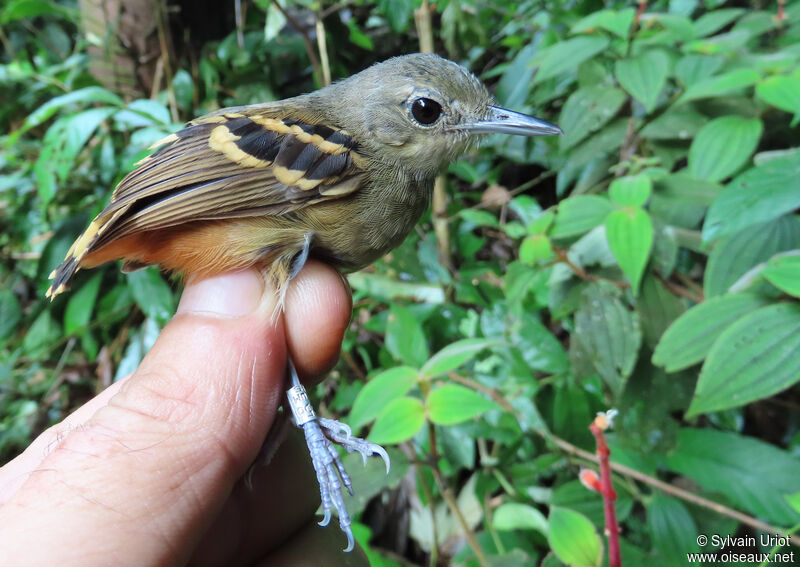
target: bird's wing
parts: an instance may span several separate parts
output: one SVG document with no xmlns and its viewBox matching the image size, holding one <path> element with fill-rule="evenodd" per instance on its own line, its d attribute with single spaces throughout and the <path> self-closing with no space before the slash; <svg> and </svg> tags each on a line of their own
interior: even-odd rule
<svg viewBox="0 0 800 567">
<path fill-rule="evenodd" d="M 365 172 L 356 142 L 347 132 L 305 120 L 275 117 L 258 107 L 252 109 L 244 108 L 191 121 L 187 127 L 161 141 L 159 150 L 145 159 L 118 184 L 109 204 L 92 223 L 82 244 L 88 249 L 95 249 L 129 234 L 180 225 L 185 222 L 260 215 L 281 214 L 315 202 L 343 197 L 356 191 L 365 182 Z"/>
<path fill-rule="evenodd" d="M 108 244 L 133 234 L 172 227 L 195 221 L 283 214 L 317 202 L 341 198 L 358 190 L 366 181 L 366 170 L 356 142 L 346 131 L 321 124 L 319 118 L 273 104 L 224 110 L 191 122 L 182 130 L 165 138 L 154 146 L 162 146 L 155 153 L 145 158 L 118 185 L 108 205 L 73 244 L 63 262 L 51 275 L 53 282 L 47 294 L 51 298 L 64 290 L 86 256 Z"/>
</svg>

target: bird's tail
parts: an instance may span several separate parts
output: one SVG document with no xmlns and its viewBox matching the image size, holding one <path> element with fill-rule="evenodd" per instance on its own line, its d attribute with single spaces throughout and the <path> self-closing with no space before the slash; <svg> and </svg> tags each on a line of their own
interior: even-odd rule
<svg viewBox="0 0 800 567">
<path fill-rule="evenodd" d="M 73 277 L 82 266 L 86 256 L 95 249 L 99 238 L 112 224 L 123 210 L 118 210 L 111 214 L 103 212 L 95 218 L 81 235 L 72 245 L 68 251 L 64 260 L 58 267 L 48 275 L 52 282 L 46 293 L 46 297 L 52 300 L 61 293 L 66 291 Z"/>
</svg>

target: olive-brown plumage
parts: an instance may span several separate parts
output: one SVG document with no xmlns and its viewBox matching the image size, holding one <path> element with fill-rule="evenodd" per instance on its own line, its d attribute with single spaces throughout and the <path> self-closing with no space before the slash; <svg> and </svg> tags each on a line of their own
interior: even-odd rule
<svg viewBox="0 0 800 567">
<path fill-rule="evenodd" d="M 154 263 L 176 273 L 208 275 L 256 264 L 281 291 L 309 253 L 346 272 L 364 267 L 402 242 L 427 207 L 435 174 L 466 149 L 474 134 L 495 131 L 532 135 L 558 133 L 556 126 L 495 107 L 484 85 L 463 67 L 433 55 L 417 54 L 391 59 L 319 91 L 277 102 L 225 109 L 195 120 L 155 145 L 160 147 L 122 180 L 105 208 L 71 247 L 63 263 L 53 272 L 50 298 L 64 291 L 77 270 L 121 258 L 127 271 Z"/>
</svg>

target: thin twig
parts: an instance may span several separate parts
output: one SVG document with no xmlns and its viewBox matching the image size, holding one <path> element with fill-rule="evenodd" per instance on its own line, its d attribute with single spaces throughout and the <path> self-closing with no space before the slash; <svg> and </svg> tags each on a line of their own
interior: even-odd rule
<svg viewBox="0 0 800 567">
<path fill-rule="evenodd" d="M 434 465 L 432 469 L 434 477 L 446 503 L 455 517 L 456 517 L 465 535 L 468 544 L 475 555 L 478 563 L 481 567 L 486 567 L 488 564 L 486 557 L 473 531 L 469 526 L 464 516 L 459 507 L 456 499 L 452 491 L 445 481 L 437 465 Z"/>
<path fill-rule="evenodd" d="M 571 261 L 566 251 L 554 245 L 551 246 L 551 247 L 556 256 L 558 261 L 563 263 L 581 279 L 594 282 L 601 281 L 606 281 L 621 289 L 626 289 L 631 286 L 627 283 L 607 278 L 603 278 L 587 272 L 582 268 Z"/>
<path fill-rule="evenodd" d="M 174 123 L 179 121 L 177 101 L 173 86 L 173 78 L 170 59 L 170 51 L 167 37 L 165 11 L 165 3 L 161 2 L 155 2 L 156 6 L 157 26 L 157 30 L 161 53 L 161 59 L 163 60 L 168 98 L 170 109 L 171 118 Z"/>
<path fill-rule="evenodd" d="M 662 282 L 663 285 L 676 295 L 683 297 L 697 303 L 703 303 L 703 297 L 698 295 L 692 291 L 677 284 L 664 277 L 656 272 L 655 275 L 657 279 Z"/>
<path fill-rule="evenodd" d="M 312 66 L 314 74 L 319 84 L 323 83 L 323 74 L 311 39 L 305 28 L 281 6 L 277 0 L 272 0 L 273 5 L 277 8 L 295 30 L 300 33 L 304 41 L 307 55 Z"/>
<path fill-rule="evenodd" d="M 319 13 L 317 13 L 315 26 L 316 30 L 317 43 L 320 56 L 322 72 L 323 86 L 327 86 L 331 84 L 331 74 L 328 55 L 325 28 L 324 29 L 323 19 Z"/>
</svg>

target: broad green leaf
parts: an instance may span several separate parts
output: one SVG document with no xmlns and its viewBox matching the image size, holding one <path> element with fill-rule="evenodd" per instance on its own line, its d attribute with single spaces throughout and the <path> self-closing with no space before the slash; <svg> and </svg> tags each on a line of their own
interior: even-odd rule
<svg viewBox="0 0 800 567">
<path fill-rule="evenodd" d="M 580 195 L 565 199 L 558 204 L 556 218 L 550 234 L 550 238 L 562 238 L 580 235 L 603 223 L 613 207 L 606 197 L 597 195 Z"/>
<path fill-rule="evenodd" d="M 766 300 L 751 294 L 738 293 L 711 298 L 687 311 L 670 325 L 664 333 L 655 350 L 652 360 L 655 365 L 662 366 L 670 373 L 697 363 L 704 359 L 719 336 L 731 325 L 745 315 L 768 304 Z"/>
<path fill-rule="evenodd" d="M 598 493 L 588 490 L 577 478 L 559 485 L 553 489 L 550 499 L 550 505 L 566 508 L 581 514 L 591 521 L 596 526 L 604 526 L 604 508 L 602 496 Z M 617 494 L 615 505 L 617 513 L 617 519 L 621 522 L 627 517 L 633 507 L 634 503 L 627 487 L 623 484 L 615 481 L 613 486 Z M 613 461 L 617 462 L 619 451 L 612 447 L 611 452 Z M 594 445 L 594 437 L 589 433 L 590 443 Z M 581 426 L 588 431 L 585 421 Z M 594 417 L 594 413 L 590 413 L 590 420 Z"/>
<path fill-rule="evenodd" d="M 593 12 L 583 18 L 573 25 L 570 31 L 574 34 L 585 32 L 591 32 L 597 28 L 604 29 L 624 39 L 628 36 L 629 31 L 634 19 L 636 11 L 633 7 L 620 10 L 601 10 Z"/>
<path fill-rule="evenodd" d="M 663 283 L 653 275 L 646 275 L 642 282 L 641 291 L 636 303 L 636 309 L 640 319 L 644 338 L 647 344 L 651 349 L 657 345 L 667 328 L 680 316 L 685 312 L 686 308 L 684 299 L 669 291 Z"/>
<path fill-rule="evenodd" d="M 519 329 L 514 329 L 514 344 L 519 346 L 522 355 L 525 361 L 531 369 L 554 374 L 565 372 L 569 369 L 567 355 L 561 342 L 532 314 L 526 314 Z"/>
<path fill-rule="evenodd" d="M 98 273 L 76 291 L 70 295 L 64 314 L 64 334 L 69 335 L 76 331 L 83 330 L 90 320 L 97 298 L 102 277 L 102 273 Z"/>
<path fill-rule="evenodd" d="M 51 1 L 43 0 L 12 0 L 5 5 L 0 13 L 0 23 L 5 24 L 19 19 L 32 18 L 39 16 L 54 15 L 65 17 L 75 17 L 71 10 Z"/>
<path fill-rule="evenodd" d="M 641 207 L 646 203 L 650 196 L 652 189 L 652 183 L 650 177 L 641 174 L 636 176 L 627 176 L 618 178 L 613 181 L 609 188 L 609 195 L 612 201 L 623 207 Z"/>
<path fill-rule="evenodd" d="M 385 345 L 394 358 L 404 363 L 417 368 L 421 367 L 429 358 L 429 351 L 424 331 L 418 319 L 407 309 L 396 304 L 391 306 L 386 331 Z"/>
<path fill-rule="evenodd" d="M 800 380 L 800 359 L 797 355 L 800 344 L 800 305 L 791 303 L 777 303 L 754 311 L 743 317 L 723 331 L 710 350 L 702 369 L 694 396 L 687 415 L 691 416 L 736 407 L 778 393 Z"/>
<path fill-rule="evenodd" d="M 461 366 L 474 357 L 477 353 L 493 344 L 492 341 L 478 338 L 467 338 L 448 345 L 433 355 L 422 367 L 420 371 L 421 377 L 427 379 L 444 374 Z"/>
<path fill-rule="evenodd" d="M 800 257 L 798 250 L 792 253 L 771 258 L 762 273 L 764 277 L 774 285 L 786 293 L 800 298 Z"/>
<path fill-rule="evenodd" d="M 569 509 L 554 506 L 550 507 L 548 541 L 553 552 L 565 563 L 573 567 L 598 567 L 602 564 L 603 552 L 603 545 L 592 523 L 584 516 Z"/>
<path fill-rule="evenodd" d="M 686 428 L 680 431 L 676 448 L 665 457 L 667 467 L 678 473 L 690 477 L 708 491 L 725 495 L 736 508 L 740 508 L 768 522 L 786 526 L 795 525 L 800 519 L 800 514 L 793 510 L 785 500 L 785 496 L 796 493 L 800 487 L 800 460 L 769 444 L 733 433 L 706 429 Z"/>
<path fill-rule="evenodd" d="M 128 281 L 135 301 L 145 315 L 162 324 L 169 320 L 174 310 L 174 300 L 172 292 L 157 270 L 151 267 L 128 274 Z"/>
<path fill-rule="evenodd" d="M 775 107 L 788 112 L 796 114 L 800 113 L 800 77 L 793 75 L 791 76 L 773 76 L 766 79 L 756 86 L 756 93 L 759 98 Z"/>
<path fill-rule="evenodd" d="M 642 336 L 637 314 L 630 312 L 616 296 L 616 292 L 597 284 L 592 284 L 582 293 L 579 310 L 575 313 L 575 331 L 572 337 L 580 337 L 581 342 L 589 357 L 591 363 L 616 395 L 623 390 L 625 382 L 632 372 L 637 358 Z"/>
<path fill-rule="evenodd" d="M 724 74 L 703 79 L 689 86 L 681 97 L 676 101 L 676 105 L 682 104 L 693 100 L 726 95 L 738 92 L 757 83 L 760 77 L 759 73 L 751 69 L 738 69 Z"/>
<path fill-rule="evenodd" d="M 631 95 L 644 105 L 648 112 L 654 109 L 658 96 L 664 87 L 669 71 L 670 62 L 668 56 L 661 50 L 649 50 L 635 57 L 617 61 L 615 65 L 615 76 L 622 87 Z"/>
<path fill-rule="evenodd" d="M 519 108 L 524 105 L 531 88 L 531 84 L 535 71 L 531 63 L 538 49 L 535 43 L 531 43 L 520 50 L 506 69 L 497 86 L 496 95 L 499 102 L 509 108 Z"/>
<path fill-rule="evenodd" d="M 41 355 L 41 352 L 52 346 L 52 345 L 60 336 L 60 332 L 59 327 L 53 319 L 48 310 L 44 310 L 38 315 L 25 334 L 22 343 L 23 352 L 32 357 Z"/>
<path fill-rule="evenodd" d="M 626 209 L 611 212 L 605 222 L 606 234 L 609 245 L 620 267 L 630 282 L 634 295 L 638 294 L 639 285 L 649 258 L 653 242 L 653 227 L 650 218 L 646 212 L 639 207 L 627 207 Z"/>
<path fill-rule="evenodd" d="M 535 530 L 546 536 L 548 532 L 548 522 L 544 515 L 537 509 L 530 505 L 514 502 L 507 502 L 499 506 L 495 511 L 493 515 L 493 521 L 494 529 L 501 531 L 530 530 Z"/>
<path fill-rule="evenodd" d="M 21 130 L 14 133 L 16 135 L 40 124 L 44 122 L 54 115 L 61 107 L 71 104 L 80 103 L 84 104 L 97 103 L 104 103 L 116 106 L 123 106 L 124 101 L 116 95 L 109 91 L 100 87 L 91 86 L 56 97 L 49 100 L 26 117 Z"/>
<path fill-rule="evenodd" d="M 698 532 L 696 525 L 691 515 L 684 505 L 678 500 L 656 492 L 647 507 L 647 524 L 655 547 L 663 558 L 671 565 L 680 565 L 685 562 L 687 553 L 700 551 L 700 547 L 697 542 Z"/>
<path fill-rule="evenodd" d="M 13 291 L 9 289 L 0 289 L 0 339 L 7 337 L 16 329 L 17 325 L 20 320 L 22 313 L 19 301 Z"/>
<path fill-rule="evenodd" d="M 625 94 L 622 90 L 612 87 L 597 85 L 576 90 L 567 100 L 564 106 L 559 120 L 559 124 L 564 132 L 560 140 L 560 145 L 562 150 L 570 148 L 593 132 L 599 129 L 614 117 L 626 100 Z"/>
<path fill-rule="evenodd" d="M 746 11 L 740 8 L 729 8 L 727 9 L 719 9 L 708 12 L 696 20 L 693 24 L 695 36 L 701 38 L 708 36 L 718 31 L 732 22 Z"/>
<path fill-rule="evenodd" d="M 718 55 L 712 55 L 690 54 L 681 58 L 676 65 L 675 70 L 676 75 L 686 88 L 712 77 L 725 63 L 725 57 Z"/>
<path fill-rule="evenodd" d="M 552 245 L 549 238 L 543 235 L 529 235 L 521 242 L 519 250 L 519 259 L 529 265 L 534 265 L 543 261 L 550 261 L 554 256 Z"/>
<path fill-rule="evenodd" d="M 788 212 L 800 207 L 800 153 L 793 153 L 767 162 L 744 172 L 731 181 L 722 191 L 709 210 L 703 226 L 703 239 L 707 242 L 724 235 L 732 234 L 747 226 L 773 220 Z"/>
<path fill-rule="evenodd" d="M 774 222 L 761 224 L 746 228 L 731 236 L 720 240 L 712 251 L 707 265 L 704 284 L 704 292 L 707 297 L 723 294 L 746 273 L 760 263 L 768 260 L 775 254 L 800 247 L 800 223 L 795 216 L 787 215 Z"/>
<path fill-rule="evenodd" d="M 413 16 L 414 4 L 414 0 L 378 0 L 377 4 L 380 11 L 385 17 L 391 28 L 395 33 L 399 33 L 405 31 L 409 24 Z"/>
<path fill-rule="evenodd" d="M 737 116 L 725 116 L 713 120 L 704 126 L 697 135 L 691 145 L 689 152 L 689 169 L 693 177 L 712 181 L 719 181 L 730 176 L 745 164 L 756 149 L 763 130 L 763 126 L 760 120 L 744 118 Z"/>
<path fill-rule="evenodd" d="M 405 396 L 416 383 L 419 374 L 416 369 L 406 366 L 400 366 L 386 370 L 378 374 L 368 381 L 358 394 L 354 401 L 349 416 L 349 422 L 354 429 L 358 429 L 378 416 L 388 404 L 400 397 Z"/>
<path fill-rule="evenodd" d="M 671 108 L 644 127 L 640 132 L 641 137 L 653 140 L 684 140 L 693 138 L 707 122 L 708 118 L 688 106 L 683 106 L 676 108 Z"/>
<path fill-rule="evenodd" d="M 654 183 L 657 194 L 679 201 L 685 208 L 688 204 L 706 207 L 710 205 L 719 194 L 722 188 L 718 183 L 694 178 L 684 169 L 659 179 Z"/>
<path fill-rule="evenodd" d="M 607 38 L 596 36 L 581 36 L 559 42 L 549 47 L 537 54 L 538 70 L 533 79 L 533 84 L 538 84 L 561 73 L 571 70 L 576 70 L 579 64 L 606 49 L 610 43 Z"/>
<path fill-rule="evenodd" d="M 451 425 L 472 419 L 479 416 L 489 410 L 497 408 L 496 404 L 473 390 L 456 384 L 447 384 L 433 390 L 428 396 L 426 403 L 431 421 L 440 425 Z"/>
<path fill-rule="evenodd" d="M 421 401 L 415 398 L 403 397 L 396 399 L 387 405 L 377 418 L 368 436 L 369 441 L 379 444 L 391 444 L 404 442 L 412 438 L 421 428 L 425 421 L 425 409 Z"/>
</svg>

